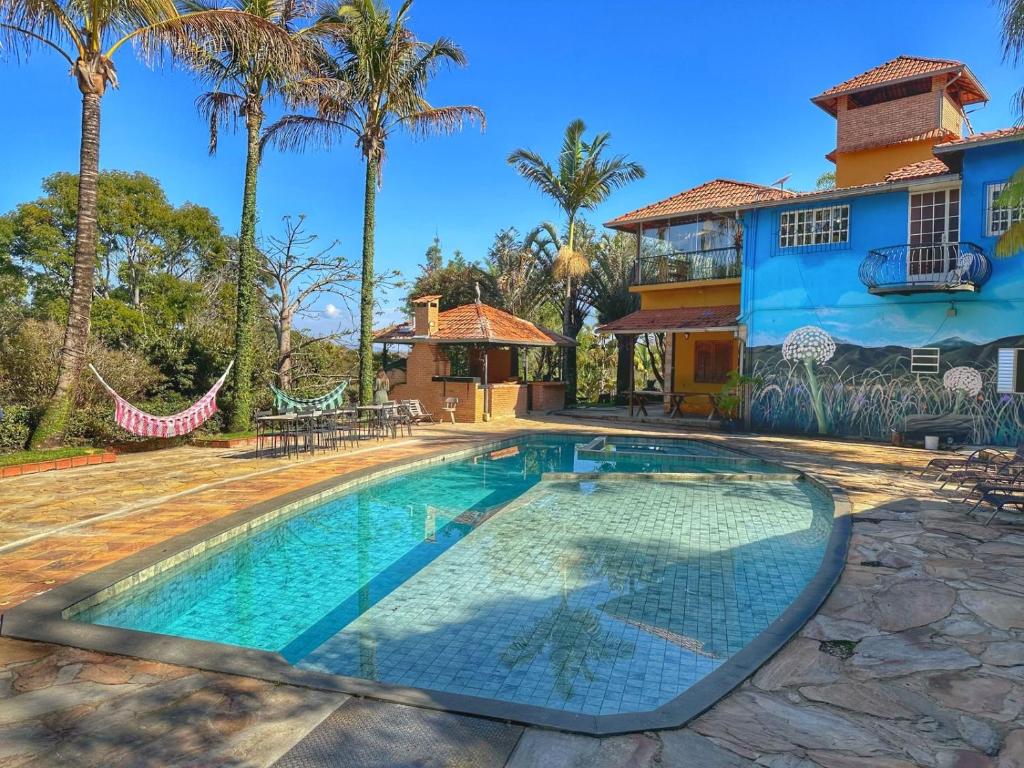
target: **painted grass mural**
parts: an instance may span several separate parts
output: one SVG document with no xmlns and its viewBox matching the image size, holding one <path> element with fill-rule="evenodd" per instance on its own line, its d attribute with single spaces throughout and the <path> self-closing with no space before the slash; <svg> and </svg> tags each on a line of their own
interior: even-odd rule
<svg viewBox="0 0 1024 768">
<path fill-rule="evenodd" d="M 1011 337 L 979 345 L 955 338 L 932 344 L 941 350 L 939 375 L 910 373 L 910 349 L 896 346 L 873 348 L 838 342 L 819 326 L 804 326 L 791 332 L 782 345 L 756 347 L 752 351 L 752 374 L 759 382 L 752 400 L 752 418 L 755 428 L 775 431 L 826 434 L 888 440 L 893 431 L 903 431 L 906 417 L 920 414 L 968 416 L 973 424 L 973 442 L 1012 445 L 1024 442 L 1024 396 L 999 394 L 996 390 L 997 348 L 1024 346 L 1024 337 Z"/>
</svg>

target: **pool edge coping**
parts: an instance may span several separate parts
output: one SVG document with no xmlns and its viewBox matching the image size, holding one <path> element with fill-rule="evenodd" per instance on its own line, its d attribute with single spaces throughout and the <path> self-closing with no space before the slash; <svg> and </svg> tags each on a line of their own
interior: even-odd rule
<svg viewBox="0 0 1024 768">
<path fill-rule="evenodd" d="M 218 538 L 217 544 L 301 509 L 307 505 L 378 478 L 494 450 L 524 438 L 575 434 L 558 430 L 524 431 L 460 448 L 439 449 L 417 459 L 402 458 L 341 474 L 250 506 L 149 547 L 28 600 L 4 612 L 3 636 L 56 644 L 285 684 L 343 693 L 373 699 L 597 736 L 680 727 L 711 708 L 772 658 L 812 618 L 837 583 L 845 566 L 852 525 L 852 506 L 844 489 L 779 461 L 742 448 L 735 451 L 787 468 L 830 496 L 833 504 L 833 526 L 816 574 L 780 616 L 719 667 L 664 705 L 648 712 L 590 715 L 461 694 L 407 687 L 304 669 L 288 663 L 280 653 L 74 621 L 65 618 L 68 610 L 146 570 L 195 550 Z M 698 440 L 691 437 L 663 438 Z"/>
</svg>

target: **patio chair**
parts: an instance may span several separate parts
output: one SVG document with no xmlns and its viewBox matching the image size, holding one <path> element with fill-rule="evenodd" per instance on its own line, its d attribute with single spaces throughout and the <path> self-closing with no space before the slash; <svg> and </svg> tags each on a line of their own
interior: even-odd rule
<svg viewBox="0 0 1024 768">
<path fill-rule="evenodd" d="M 384 404 L 381 409 L 378 434 L 378 438 L 383 437 L 386 433 L 390 433 L 391 437 L 397 438 L 400 430 L 408 427 L 411 436 L 411 427 L 404 421 L 400 412 L 400 406 L 396 405 L 391 406 Z"/>
<path fill-rule="evenodd" d="M 410 416 L 414 421 L 414 423 L 437 423 L 432 413 L 425 411 L 419 400 L 404 400 L 400 402 L 407 407 Z"/>
<path fill-rule="evenodd" d="M 994 508 L 984 525 L 988 526 L 999 512 L 1006 507 L 1015 507 L 1019 512 L 1024 512 L 1024 489 L 1012 490 L 992 490 L 984 493 L 968 514 L 973 514 L 983 503 Z"/>
<path fill-rule="evenodd" d="M 442 410 L 449 414 L 452 423 L 455 423 L 455 414 L 459 401 L 459 397 L 446 397 L 444 403 Z"/>
<path fill-rule="evenodd" d="M 963 500 L 966 504 L 970 499 L 979 494 L 983 495 L 989 491 L 1010 490 L 1017 490 L 1024 494 L 1024 467 L 1018 467 L 1004 475 L 995 475 L 983 480 L 974 483 L 965 495 Z"/>
<path fill-rule="evenodd" d="M 264 417 L 273 415 L 273 410 L 269 409 L 255 412 L 256 424 L 256 458 L 258 459 L 263 451 L 265 442 L 270 441 L 270 452 L 276 452 L 279 442 L 287 451 L 287 429 L 273 422 L 263 420 Z"/>
</svg>

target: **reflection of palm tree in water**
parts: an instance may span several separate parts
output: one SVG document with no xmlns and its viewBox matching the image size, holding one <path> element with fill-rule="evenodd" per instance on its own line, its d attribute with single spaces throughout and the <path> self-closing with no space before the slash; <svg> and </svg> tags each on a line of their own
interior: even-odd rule
<svg viewBox="0 0 1024 768">
<path fill-rule="evenodd" d="M 506 666 L 513 668 L 530 663 L 547 650 L 549 654 L 549 663 L 554 672 L 555 689 L 567 700 L 574 695 L 573 681 L 581 674 L 587 681 L 593 681 L 598 677 L 591 664 L 602 662 L 612 662 L 630 657 L 634 649 L 633 643 L 613 637 L 609 631 L 602 628 L 598 613 L 589 607 L 570 607 L 568 578 L 570 570 L 583 560 L 579 553 L 571 552 L 560 556 L 558 565 L 562 576 L 562 587 L 560 601 L 548 614 L 515 638 L 503 652 L 501 658 Z"/>
</svg>

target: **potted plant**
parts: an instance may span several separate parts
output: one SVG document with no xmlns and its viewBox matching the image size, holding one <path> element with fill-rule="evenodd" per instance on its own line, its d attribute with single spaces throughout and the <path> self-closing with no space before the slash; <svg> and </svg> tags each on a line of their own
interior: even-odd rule
<svg viewBox="0 0 1024 768">
<path fill-rule="evenodd" d="M 757 386 L 761 383 L 759 378 L 743 375 L 734 370 L 729 373 L 720 393 L 715 399 L 715 405 L 722 418 L 722 427 L 729 431 L 738 431 L 742 426 L 742 420 L 740 413 L 743 400 L 743 390 L 749 386 Z"/>
</svg>

